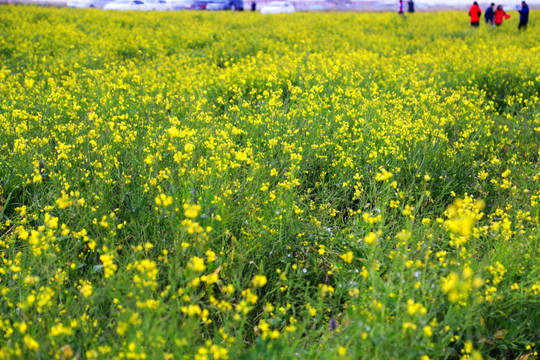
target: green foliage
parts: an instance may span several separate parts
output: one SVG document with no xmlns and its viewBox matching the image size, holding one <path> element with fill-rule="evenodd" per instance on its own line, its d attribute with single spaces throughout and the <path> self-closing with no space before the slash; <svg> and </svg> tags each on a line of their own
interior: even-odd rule
<svg viewBox="0 0 540 360">
<path fill-rule="evenodd" d="M 263 359 L 281 358 L 422 359 L 533 358 L 540 328 L 539 209 L 540 78 L 538 30 L 532 25 L 526 32 L 517 32 L 514 16 L 501 28 L 470 29 L 465 12 L 420 13 L 401 18 L 396 14 L 304 13 L 266 17 L 256 13 L 156 12 L 140 13 L 6 6 L 0 8 L 0 299 L 0 358 Z"/>
</svg>

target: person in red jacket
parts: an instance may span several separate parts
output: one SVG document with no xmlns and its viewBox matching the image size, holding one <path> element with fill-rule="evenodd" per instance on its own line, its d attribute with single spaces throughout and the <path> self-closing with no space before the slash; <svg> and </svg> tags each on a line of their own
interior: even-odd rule
<svg viewBox="0 0 540 360">
<path fill-rule="evenodd" d="M 471 7 L 469 11 L 469 14 L 472 28 L 473 27 L 478 27 L 480 22 L 480 17 L 482 13 L 482 12 L 477 2 L 475 1 Z"/>
<path fill-rule="evenodd" d="M 494 15 L 494 22 L 496 26 L 498 26 L 502 25 L 503 21 L 503 19 L 507 19 L 510 18 L 510 15 L 506 13 L 505 12 L 502 5 L 498 5 Z"/>
</svg>

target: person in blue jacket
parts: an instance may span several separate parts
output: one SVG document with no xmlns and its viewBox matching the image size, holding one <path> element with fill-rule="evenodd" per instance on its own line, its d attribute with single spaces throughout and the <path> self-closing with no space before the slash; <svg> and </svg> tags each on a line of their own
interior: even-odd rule
<svg viewBox="0 0 540 360">
<path fill-rule="evenodd" d="M 493 3 L 491 3 L 490 7 L 487 8 L 485 12 L 485 18 L 486 24 L 490 24 L 493 26 L 495 26 L 494 21 L 494 12 L 495 4 Z"/>
<path fill-rule="evenodd" d="M 409 0 L 408 3 L 408 12 L 410 13 L 414 13 L 415 11 L 414 1 L 413 0 Z"/>
<path fill-rule="evenodd" d="M 518 10 L 520 14 L 520 21 L 518 27 L 519 30 L 523 29 L 525 30 L 526 29 L 529 17 L 529 8 L 525 1 L 522 1 L 522 5 L 520 10 Z"/>
</svg>

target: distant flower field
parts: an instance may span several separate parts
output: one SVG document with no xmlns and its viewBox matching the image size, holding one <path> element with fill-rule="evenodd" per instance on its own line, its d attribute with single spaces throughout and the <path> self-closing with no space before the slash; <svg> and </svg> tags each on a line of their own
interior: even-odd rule
<svg viewBox="0 0 540 360">
<path fill-rule="evenodd" d="M 391 13 L 302 13 L 264 17 L 257 13 L 124 13 L 2 5 L 0 12 L 0 359 L 8 359 L 461 359 L 534 359 L 540 343 L 540 168 L 540 32 L 533 11 L 528 31 L 519 33 L 515 15 L 500 28 L 470 29 L 466 12 L 420 13 L 404 17 Z"/>
</svg>

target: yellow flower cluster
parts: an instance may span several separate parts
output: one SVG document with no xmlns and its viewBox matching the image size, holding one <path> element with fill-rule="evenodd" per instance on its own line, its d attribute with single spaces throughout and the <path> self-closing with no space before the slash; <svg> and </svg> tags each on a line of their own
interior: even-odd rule
<svg viewBox="0 0 540 360">
<path fill-rule="evenodd" d="M 7 5 L 0 7 L 0 308 L 0 359 L 46 358 L 135 359 L 347 358 L 352 359 L 533 358 L 537 351 L 537 308 L 540 297 L 539 172 L 540 97 L 539 28 L 534 26 L 518 34 L 516 26 L 468 29 L 466 12 L 417 13 L 401 17 L 392 13 L 299 13 L 267 18 L 255 12 L 109 12 Z"/>
</svg>

